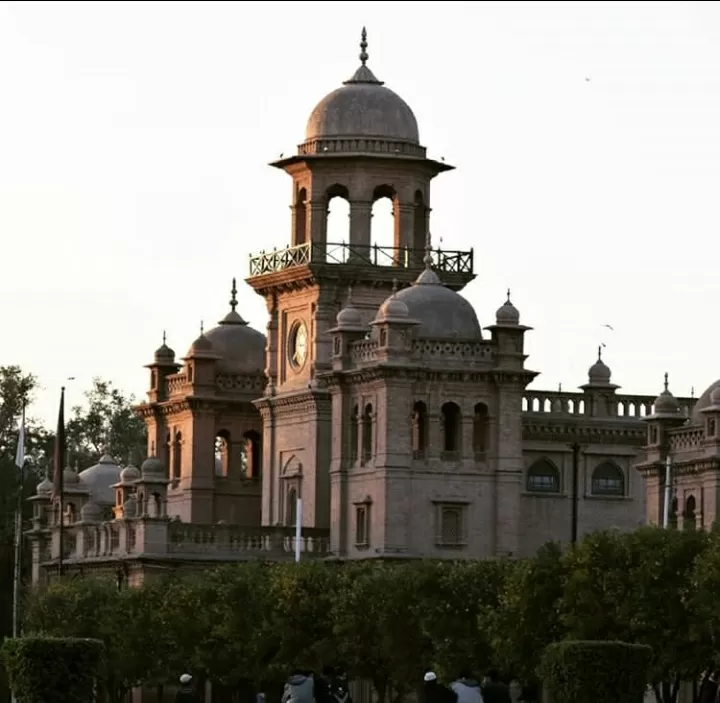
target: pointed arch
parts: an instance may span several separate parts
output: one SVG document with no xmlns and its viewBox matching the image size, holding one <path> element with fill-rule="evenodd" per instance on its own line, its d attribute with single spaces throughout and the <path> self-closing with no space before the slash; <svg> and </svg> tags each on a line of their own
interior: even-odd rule
<svg viewBox="0 0 720 703">
<path fill-rule="evenodd" d="M 397 195 L 393 185 L 383 184 L 374 188 L 372 198 L 371 223 L 371 232 L 370 237 L 373 250 L 372 255 L 374 263 L 378 265 L 391 265 L 396 261 L 395 249 L 398 245 L 397 238 Z"/>
<path fill-rule="evenodd" d="M 591 479 L 591 491 L 592 495 L 605 496 L 621 496 L 625 495 L 625 477 L 622 469 L 614 463 L 609 461 L 605 461 L 597 466 L 593 471 Z"/>
<path fill-rule="evenodd" d="M 548 493 L 559 493 L 561 485 L 560 476 L 560 472 L 555 464 L 549 458 L 542 458 L 533 463 L 527 471 L 527 478 L 526 487 L 529 492 Z"/>
<path fill-rule="evenodd" d="M 340 183 L 335 183 L 326 190 L 325 194 L 326 208 L 325 239 L 327 244 L 341 244 L 350 242 L 350 201 L 348 188 Z M 342 255 L 342 251 L 336 251 L 334 247 L 330 247 L 327 252 L 328 260 L 337 263 L 344 263 L 344 260 L 338 262 L 337 257 Z"/>
<path fill-rule="evenodd" d="M 298 246 L 307 243 L 307 192 L 306 188 L 302 187 L 297 190 L 293 206 L 293 215 L 294 219 L 293 228 L 293 245 Z"/>
</svg>

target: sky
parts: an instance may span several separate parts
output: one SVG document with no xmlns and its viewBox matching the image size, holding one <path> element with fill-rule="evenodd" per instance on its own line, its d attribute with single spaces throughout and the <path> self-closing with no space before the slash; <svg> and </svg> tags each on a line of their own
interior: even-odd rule
<svg viewBox="0 0 720 703">
<path fill-rule="evenodd" d="M 34 414 L 53 424 L 61 385 L 68 384 L 68 403 L 74 405 L 96 375 L 143 399 L 148 380 L 147 364 L 167 329 L 168 343 L 182 357 L 204 322 L 206 330 L 227 313 L 232 277 L 247 278 L 249 253 L 289 245 L 291 180 L 267 162 L 296 150 L 313 106 L 357 69 L 360 29 L 367 26 L 369 67 L 413 107 L 428 154 L 458 167 L 433 181 L 431 227 L 434 243 L 449 249 L 474 249 L 477 277 L 463 292 L 475 307 L 482 325 L 491 325 L 508 288 L 527 326 L 528 366 L 542 373 L 531 387 L 571 390 L 585 382 L 599 345 L 622 393 L 659 393 L 666 370 L 675 395 L 697 395 L 720 375 L 720 328 L 712 314 L 720 297 L 718 185 L 720 181 L 720 4 L 711 2 L 426 2 L 409 5 L 399 2 L 1 2 L 0 7 L 0 301 L 4 332 L 0 337 L 0 365 L 18 364 L 40 378 Z M 238 311 L 255 327 L 265 331 L 265 302 L 241 282 Z"/>
</svg>

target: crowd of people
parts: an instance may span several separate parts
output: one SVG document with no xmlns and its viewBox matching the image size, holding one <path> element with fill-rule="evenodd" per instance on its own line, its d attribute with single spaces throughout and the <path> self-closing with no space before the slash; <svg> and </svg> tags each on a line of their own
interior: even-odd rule
<svg viewBox="0 0 720 703">
<path fill-rule="evenodd" d="M 457 679 L 447 685 L 441 682 L 433 671 L 428 671 L 424 677 L 422 690 L 423 698 L 419 703 L 514 703 L 509 686 L 501 680 L 496 671 L 491 671 L 481 683 L 467 671 L 461 672 Z M 342 671 L 332 667 L 325 667 L 320 675 L 308 670 L 298 669 L 292 672 L 285 684 L 281 703 L 352 703 L 347 675 Z M 183 674 L 180 678 L 180 688 L 176 696 L 176 703 L 200 703 L 200 698 L 193 688 L 193 682 L 191 674 Z M 265 695 L 259 692 L 256 703 L 265 703 Z"/>
</svg>

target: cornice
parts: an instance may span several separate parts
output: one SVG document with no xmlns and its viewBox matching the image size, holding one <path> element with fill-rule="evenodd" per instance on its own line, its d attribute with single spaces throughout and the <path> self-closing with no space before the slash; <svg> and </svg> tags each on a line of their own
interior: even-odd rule
<svg viewBox="0 0 720 703">
<path fill-rule="evenodd" d="M 646 436 L 643 427 L 636 428 L 613 424 L 586 422 L 582 425 L 576 422 L 563 424 L 538 422 L 534 419 L 523 418 L 523 441 L 557 442 L 566 443 L 573 440 L 584 443 L 625 445 L 639 448 L 644 445 Z"/>
<path fill-rule="evenodd" d="M 516 371 L 512 370 L 497 371 L 492 369 L 462 370 L 443 370 L 384 364 L 379 364 L 362 368 L 357 368 L 326 373 L 321 376 L 331 389 L 383 380 L 396 379 L 423 382 L 473 384 L 492 382 L 498 385 L 524 387 L 538 374 L 534 372 L 520 369 Z"/>
<path fill-rule="evenodd" d="M 264 420 L 288 414 L 326 412 L 331 413 L 331 397 L 329 392 L 325 389 L 312 388 L 293 392 L 263 397 L 253 401 L 253 405 L 259 410 Z"/>
</svg>

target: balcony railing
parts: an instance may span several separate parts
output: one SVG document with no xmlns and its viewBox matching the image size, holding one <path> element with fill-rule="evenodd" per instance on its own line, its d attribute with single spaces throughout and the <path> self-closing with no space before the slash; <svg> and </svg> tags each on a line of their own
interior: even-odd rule
<svg viewBox="0 0 720 703">
<path fill-rule="evenodd" d="M 420 269 L 423 265 L 425 251 L 406 247 L 364 246 L 340 243 L 308 242 L 299 245 L 250 256 L 250 277 L 265 275 L 308 264 L 346 264 L 409 269 Z M 433 269 L 437 272 L 451 274 L 456 273 L 473 274 L 473 249 L 468 251 L 435 249 L 431 252 Z"/>
</svg>

